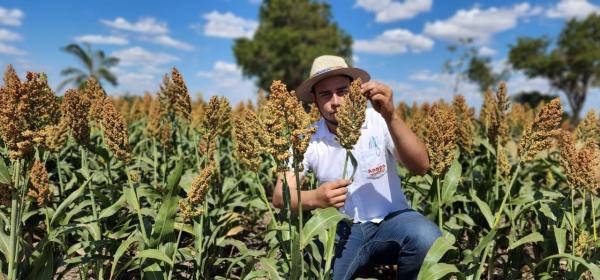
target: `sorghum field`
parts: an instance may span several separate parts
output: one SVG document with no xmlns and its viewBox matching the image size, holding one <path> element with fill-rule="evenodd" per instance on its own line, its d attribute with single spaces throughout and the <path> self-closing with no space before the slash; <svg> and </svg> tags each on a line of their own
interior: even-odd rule
<svg viewBox="0 0 600 280">
<path fill-rule="evenodd" d="M 316 109 L 305 110 L 283 83 L 275 81 L 267 98 L 260 92 L 257 104 L 247 103 L 231 106 L 225 98 L 191 101 L 183 78 L 175 68 L 164 77 L 158 93 L 128 98 L 110 97 L 93 78 L 81 89 L 71 89 L 59 97 L 50 89 L 44 73 L 30 73 L 20 78 L 10 65 L 5 72 L 0 94 L 1 157 L 0 166 L 0 279 L 330 279 L 336 223 L 345 217 L 332 207 L 298 215 L 271 207 L 270 198 L 277 174 L 291 167 L 296 171 L 313 129 L 308 126 L 319 117 Z M 426 143 L 432 166 L 427 176 L 414 176 L 398 165 L 405 193 L 414 208 L 426 215 L 443 229 L 445 236 L 436 241 L 421 270 L 420 279 L 600 279 L 600 257 L 597 220 L 600 213 L 597 191 L 600 179 L 600 117 L 590 111 L 578 125 L 572 125 L 564 115 L 559 99 L 533 108 L 510 102 L 503 84 L 496 92 L 486 92 L 484 103 L 478 114 L 458 94 L 452 101 L 408 106 L 401 102 L 396 111 Z M 393 279 L 393 267 L 378 266 L 362 273 L 367 277 Z M 309 176 L 304 188 L 317 188 L 318 182 Z"/>
</svg>

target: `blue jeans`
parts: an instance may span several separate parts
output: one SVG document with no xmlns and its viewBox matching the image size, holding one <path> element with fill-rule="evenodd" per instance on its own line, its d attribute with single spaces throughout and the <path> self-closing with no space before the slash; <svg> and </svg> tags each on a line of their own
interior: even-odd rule
<svg viewBox="0 0 600 280">
<path fill-rule="evenodd" d="M 416 279 L 424 258 L 433 243 L 441 234 L 437 226 L 421 214 L 411 209 L 407 209 L 389 214 L 384 220 L 378 224 L 370 222 L 352 224 L 342 220 L 337 226 L 335 256 L 333 266 L 333 280 L 350 279 L 359 268 L 366 265 L 379 264 L 397 264 L 397 279 Z"/>
</svg>

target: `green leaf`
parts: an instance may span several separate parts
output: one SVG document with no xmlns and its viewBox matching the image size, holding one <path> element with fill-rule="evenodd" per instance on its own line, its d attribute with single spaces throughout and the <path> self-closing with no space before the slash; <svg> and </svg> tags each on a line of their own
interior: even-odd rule
<svg viewBox="0 0 600 280">
<path fill-rule="evenodd" d="M 425 265 L 438 263 L 445 253 L 450 250 L 456 248 L 452 245 L 455 243 L 455 238 L 452 234 L 446 233 L 440 237 L 435 240 L 432 246 L 429 250 L 424 260 L 423 264 Z"/>
<path fill-rule="evenodd" d="M 9 255 L 8 254 L 9 249 L 10 239 L 9 235 L 4 231 L 4 222 L 0 221 L 0 252 L 5 256 Z"/>
<path fill-rule="evenodd" d="M 478 138 L 478 144 L 480 144 L 484 146 L 491 154 L 495 156 L 496 154 L 496 149 L 493 147 L 492 147 L 487 138 L 484 139 Z"/>
<path fill-rule="evenodd" d="M 142 258 L 148 258 L 158 260 L 166 263 L 172 266 L 173 264 L 172 260 L 163 252 L 159 250 L 155 249 L 145 249 L 147 250 L 140 251 L 135 257 L 135 259 Z"/>
<path fill-rule="evenodd" d="M 496 234 L 496 230 L 492 230 L 484 237 L 473 251 L 473 255 L 475 256 L 479 256 L 481 253 L 489 244 L 491 242 L 494 240 Z"/>
<path fill-rule="evenodd" d="M 442 205 L 446 205 L 449 201 L 450 202 L 455 193 L 462 174 L 462 167 L 458 160 L 454 160 L 444 178 L 443 186 L 442 190 Z"/>
<path fill-rule="evenodd" d="M 476 203 L 487 222 L 490 228 L 492 228 L 494 221 L 494 217 L 487 203 L 486 203 L 479 198 L 476 195 L 474 190 L 471 190 L 471 194 L 472 200 Z"/>
<path fill-rule="evenodd" d="M 511 250 L 517 247 L 526 243 L 530 243 L 543 241 L 544 239 L 544 237 L 538 232 L 534 232 L 520 239 L 513 243 L 511 243 L 508 249 Z"/>
<path fill-rule="evenodd" d="M 324 243 L 322 239 L 321 242 L 325 244 L 325 253 L 326 263 L 324 268 L 322 272 L 322 279 L 329 279 L 330 275 L 332 261 L 334 257 L 335 240 L 336 232 L 336 228 L 329 228 L 326 235 L 327 239 Z"/>
<path fill-rule="evenodd" d="M 305 247 L 312 239 L 315 236 L 319 233 L 335 227 L 337 226 L 338 222 L 344 218 L 344 215 L 339 212 L 336 208 L 330 207 L 328 208 L 320 209 L 316 209 L 313 211 L 313 215 L 309 220 L 304 226 L 302 230 L 301 238 L 301 242 L 300 249 L 304 249 Z"/>
<path fill-rule="evenodd" d="M 108 207 L 102 210 L 99 215 L 98 219 L 101 219 L 110 217 L 117 213 L 124 205 L 126 202 L 126 198 L 124 194 L 121 195 L 121 196 L 115 203 Z"/>
<path fill-rule="evenodd" d="M 131 245 L 133 243 L 138 240 L 136 235 L 132 233 L 126 241 L 122 242 L 117 249 L 114 254 L 111 270 L 111 274 L 110 279 L 114 279 L 114 278 L 119 275 L 115 275 L 115 271 L 120 259 L 128 249 Z"/>
<path fill-rule="evenodd" d="M 593 279 L 600 279 L 600 268 L 596 265 L 592 263 L 589 263 L 585 260 L 583 258 L 574 256 L 570 254 L 564 254 L 560 253 L 562 254 L 557 254 L 547 257 L 537 264 L 536 267 L 549 260 L 557 258 L 565 258 L 574 261 L 583 265 L 592 273 Z"/>
<path fill-rule="evenodd" d="M 74 205 L 74 201 L 79 198 L 84 194 L 86 187 L 87 184 L 89 184 L 91 179 L 87 179 L 80 187 L 80 188 L 73 192 L 66 198 L 65 198 L 57 208 L 50 222 L 50 226 L 55 226 L 57 222 L 59 222 L 62 218 L 69 207 L 70 206 Z"/>
<path fill-rule="evenodd" d="M 548 218 L 556 222 L 557 218 L 552 211 L 549 206 L 545 203 L 541 203 L 540 206 L 539 211 L 540 211 Z"/>
<path fill-rule="evenodd" d="M 424 270 L 422 269 L 419 273 L 418 280 L 432 280 L 441 279 L 445 276 L 450 273 L 460 273 L 456 266 L 451 264 L 442 263 L 438 263 L 431 266 Z"/>
<path fill-rule="evenodd" d="M 301 279 L 303 275 L 302 276 L 303 269 L 302 271 L 304 260 L 303 261 L 302 251 L 300 247 L 301 236 L 299 236 L 296 230 L 292 231 L 291 246 L 291 260 L 290 277 L 293 279 Z"/>
<path fill-rule="evenodd" d="M 167 188 L 168 192 L 161 205 L 156 217 L 156 219 L 151 237 L 150 247 L 155 248 L 165 240 L 173 242 L 175 241 L 174 232 L 174 225 L 178 204 L 179 198 L 178 194 L 179 190 L 179 181 L 181 178 L 183 170 L 183 160 L 178 160 L 174 170 L 172 172 L 168 178 L 167 183 Z M 168 255 L 172 254 L 172 252 L 166 252 Z"/>
<path fill-rule="evenodd" d="M 456 214 L 452 216 L 455 217 L 470 226 L 475 226 L 475 223 L 473 219 L 468 215 L 464 213 L 458 213 L 460 214 Z"/>
<path fill-rule="evenodd" d="M 0 182 L 1 184 L 10 185 L 11 183 L 11 178 L 9 170 L 6 164 L 5 163 L 4 159 L 0 157 Z"/>
<path fill-rule="evenodd" d="M 261 257 L 260 262 L 264 269 L 268 274 L 268 279 L 272 279 L 273 280 L 278 279 L 283 280 L 283 279 L 279 274 L 277 268 L 276 261 L 272 259 L 266 258 L 262 258 Z"/>
<path fill-rule="evenodd" d="M 448 251 L 455 248 L 453 245 L 455 241 L 455 237 L 449 233 L 445 233 L 444 236 L 437 238 L 425 257 L 417 278 L 418 280 L 425 279 L 439 279 L 450 273 L 454 272 L 455 274 L 459 270 L 453 265 L 442 263 L 438 263 L 440 260 L 446 253 Z"/>
<path fill-rule="evenodd" d="M 561 254 L 565 252 L 566 244 L 567 243 L 566 236 L 567 230 L 562 228 L 554 227 L 554 232 L 555 240 L 559 254 Z"/>
<path fill-rule="evenodd" d="M 27 271 L 27 275 L 24 279 L 31 280 L 39 280 L 46 279 L 50 280 L 53 279 L 54 271 L 54 257 L 52 247 L 54 243 L 44 241 L 41 245 L 41 252 L 37 252 L 32 254 L 33 262 L 31 266 Z"/>
<path fill-rule="evenodd" d="M 133 188 L 129 187 L 124 187 L 123 190 L 123 194 L 125 195 L 126 199 L 129 204 L 136 212 L 140 212 L 140 205 L 138 201 L 138 199 L 135 192 L 134 192 Z"/>
</svg>

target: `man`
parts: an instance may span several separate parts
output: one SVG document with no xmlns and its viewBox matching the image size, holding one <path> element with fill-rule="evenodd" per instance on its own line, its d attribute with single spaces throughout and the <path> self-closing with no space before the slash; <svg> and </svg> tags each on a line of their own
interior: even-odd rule
<svg viewBox="0 0 600 280">
<path fill-rule="evenodd" d="M 397 279 L 415 279 L 425 256 L 435 239 L 441 235 L 436 225 L 409 207 L 401 187 L 401 182 L 395 167 L 397 161 L 416 174 L 425 174 L 429 167 L 428 155 L 424 144 L 395 113 L 392 90 L 384 84 L 370 80 L 369 74 L 362 69 L 348 67 L 343 58 L 335 56 L 320 56 L 314 60 L 309 78 L 296 89 L 298 98 L 304 101 L 316 103 L 322 117 L 316 124 L 317 130 L 311 139 L 304 157 L 304 169 L 301 180 L 309 168 L 314 172 L 320 184 L 316 190 L 305 190 L 301 192 L 302 210 L 310 210 L 316 208 L 336 207 L 353 219 L 352 223 L 343 221 L 338 224 L 336 236 L 336 254 L 333 266 L 333 279 L 350 279 L 360 267 L 374 263 L 387 264 L 397 264 Z M 335 139 L 337 125 L 336 113 L 349 89 L 351 81 L 358 78 L 362 80 L 361 92 L 370 100 L 373 108 L 367 109 L 365 121 L 361 129 L 361 135 L 352 152 L 358 163 L 353 182 L 341 179 L 345 160 L 346 152 Z M 286 177 L 291 189 L 292 210 L 297 210 L 296 187 L 293 172 L 287 172 Z M 282 175 L 277 182 L 273 196 L 273 204 L 280 209 L 283 205 L 282 190 Z"/>
</svg>

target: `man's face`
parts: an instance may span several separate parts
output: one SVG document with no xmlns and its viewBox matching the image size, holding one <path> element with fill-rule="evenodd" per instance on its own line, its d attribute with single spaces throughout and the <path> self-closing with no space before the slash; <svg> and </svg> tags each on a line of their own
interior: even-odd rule
<svg viewBox="0 0 600 280">
<path fill-rule="evenodd" d="M 320 81 L 314 85 L 314 93 L 315 101 L 321 113 L 325 119 L 329 121 L 329 123 L 337 124 L 335 116 L 337 109 L 341 104 L 345 96 L 348 92 L 351 81 L 350 77 L 338 75 L 326 78 Z"/>
</svg>

